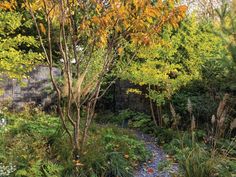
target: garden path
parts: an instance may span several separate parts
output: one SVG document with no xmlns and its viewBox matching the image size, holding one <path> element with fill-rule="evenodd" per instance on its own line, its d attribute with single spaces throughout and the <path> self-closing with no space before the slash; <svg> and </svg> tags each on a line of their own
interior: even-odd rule
<svg viewBox="0 0 236 177">
<path fill-rule="evenodd" d="M 164 171 L 164 172 L 158 170 L 158 164 L 166 159 L 166 155 L 164 152 L 157 144 L 156 138 L 152 137 L 151 136 L 140 132 L 136 132 L 137 137 L 145 143 L 147 149 L 151 152 L 152 158 L 146 162 L 141 165 L 134 173 L 134 177 L 171 177 L 171 173 L 175 173 L 176 174 L 178 170 L 178 166 L 177 164 L 173 164 L 168 171 Z"/>
</svg>

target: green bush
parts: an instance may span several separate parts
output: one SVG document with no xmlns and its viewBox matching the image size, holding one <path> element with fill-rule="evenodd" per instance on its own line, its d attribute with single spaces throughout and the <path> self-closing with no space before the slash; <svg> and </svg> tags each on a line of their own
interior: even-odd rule
<svg viewBox="0 0 236 177">
<path fill-rule="evenodd" d="M 145 145 L 134 137 L 131 132 L 125 131 L 113 126 L 105 126 L 94 128 L 93 126 L 93 131 L 91 133 L 89 141 L 86 147 L 86 151 L 80 162 L 84 165 L 80 171 L 80 175 L 81 174 L 92 176 L 111 176 L 128 177 L 132 176 L 133 169 L 136 165 L 142 161 L 146 160 L 149 156 L 149 155 L 145 148 Z"/>
<path fill-rule="evenodd" d="M 161 172 L 164 171 L 166 172 L 167 171 L 170 173 L 172 173 L 172 162 L 168 160 L 164 160 L 160 162 L 157 167 L 159 172 L 160 170 Z"/>
<path fill-rule="evenodd" d="M 52 162 L 52 155 L 50 151 L 50 145 L 49 141 L 56 135 L 57 131 L 60 126 L 59 118 L 44 114 L 44 113 L 39 110 L 35 109 L 36 110 L 22 112 L 17 114 L 9 113 L 1 114 L 7 121 L 7 125 L 1 128 L 0 140 L 1 144 L 0 161 L 4 164 L 12 163 L 16 168 L 14 172 L 14 176 L 53 176 L 59 176 L 62 168 L 57 162 Z"/>
<path fill-rule="evenodd" d="M 140 130 L 145 133 L 153 133 L 153 132 L 155 129 L 156 128 L 154 123 L 151 117 L 152 116 L 146 115 L 148 114 L 140 113 L 138 112 L 129 122 L 129 127 L 132 128 Z"/>
<path fill-rule="evenodd" d="M 236 138 L 229 139 L 221 138 L 223 139 L 219 139 L 216 143 L 216 148 L 220 150 L 222 152 L 220 153 L 225 153 L 231 156 L 232 156 L 236 157 Z"/>
<path fill-rule="evenodd" d="M 23 177 L 21 176 L 28 177 L 36 176 L 39 177 L 60 177 L 62 174 L 63 166 L 50 162 L 44 162 L 40 160 L 33 163 L 30 168 L 26 169 L 19 169 L 15 174 L 16 177 Z"/>
<path fill-rule="evenodd" d="M 105 124 L 110 123 L 110 124 L 114 124 L 122 126 L 126 120 L 130 120 L 135 117 L 136 117 L 137 113 L 129 109 L 124 109 L 126 110 L 122 110 L 118 113 L 115 113 L 117 114 L 107 111 L 106 111 L 102 113 L 100 113 L 96 119 L 97 122 Z"/>
<path fill-rule="evenodd" d="M 232 147 L 228 146 L 228 152 L 225 148 L 225 145 L 229 144 L 227 140 L 223 146 L 215 148 L 217 149 L 212 149 L 212 146 L 204 143 L 203 138 L 206 134 L 202 131 L 197 131 L 192 134 L 185 132 L 178 132 L 176 136 L 170 142 L 166 143 L 163 147 L 166 153 L 174 155 L 174 160 L 178 162 L 180 169 L 182 173 L 185 177 L 200 177 L 215 176 L 230 177 L 236 174 L 235 169 L 236 163 L 227 155 L 231 155 L 230 152 L 234 152 L 232 150 L 233 140 L 230 144 Z M 217 146 L 219 146 L 219 142 L 217 142 Z M 196 137 L 193 140 L 192 136 Z"/>
<path fill-rule="evenodd" d="M 178 135 L 178 132 L 170 128 L 169 129 L 165 128 L 158 127 L 154 130 L 154 134 L 157 138 L 158 142 L 158 144 L 164 145 L 162 144 L 167 144 L 173 140 L 171 139 L 175 139 Z"/>
<path fill-rule="evenodd" d="M 0 165 L 0 169 L 5 176 L 28 177 L 36 176 L 39 177 L 64 177 L 79 176 L 83 177 L 92 176 L 96 177 L 105 176 L 110 176 L 131 177 L 135 166 L 142 161 L 146 160 L 149 156 L 144 144 L 135 138 L 132 132 L 108 125 L 106 126 L 102 126 L 95 124 L 91 127 L 90 136 L 89 140 L 86 146 L 84 154 L 81 155 L 80 162 L 82 165 L 75 169 L 72 153 L 72 149 L 66 133 L 61 128 L 60 122 L 58 117 L 54 117 L 37 110 L 37 114 L 32 110 L 16 114 L 12 113 L 7 113 L 1 116 L 7 119 L 8 124 L 4 127 L 0 128 Z"/>
<path fill-rule="evenodd" d="M 127 127 L 141 130 L 146 133 L 150 133 L 154 131 L 155 126 L 151 117 L 151 116 L 148 115 L 143 113 L 133 111 L 129 109 L 124 109 L 126 110 L 122 110 L 117 114 L 110 112 L 106 112 L 98 115 L 97 119 L 97 122 L 104 124 L 104 123 L 107 124 L 108 123 L 113 124 L 127 128 Z"/>
<path fill-rule="evenodd" d="M 213 155 L 203 148 L 197 145 L 195 147 L 191 148 L 185 148 L 181 150 L 177 156 L 176 156 L 180 166 L 181 170 L 182 170 L 185 177 L 200 177 L 219 176 L 225 177 L 227 176 L 231 176 L 231 174 L 227 166 L 226 159 L 223 157 L 217 154 L 218 155 Z"/>
</svg>

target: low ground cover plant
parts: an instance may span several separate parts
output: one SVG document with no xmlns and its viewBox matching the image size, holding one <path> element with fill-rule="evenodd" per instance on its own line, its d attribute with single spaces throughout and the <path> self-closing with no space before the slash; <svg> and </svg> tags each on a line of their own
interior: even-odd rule
<svg viewBox="0 0 236 177">
<path fill-rule="evenodd" d="M 67 144 L 63 143 L 67 137 L 65 133 L 60 127 L 60 121 L 58 117 L 46 114 L 36 109 L 36 110 L 26 111 L 18 114 L 12 113 L 2 113 L 0 117 L 6 119 L 7 124 L 3 127 L 0 128 L 1 133 L 0 138 L 1 145 L 0 160 L 1 164 L 0 176 L 6 176 L 29 177 L 35 176 L 40 177 L 49 177 L 53 176 L 57 177 L 78 175 L 82 177 L 91 176 L 117 176 L 126 177 L 131 176 L 134 169 L 138 166 L 140 162 L 147 160 L 149 158 L 149 154 L 146 150 L 144 144 L 136 139 L 132 132 L 117 127 L 112 125 L 104 125 L 92 124 L 90 136 L 91 137 L 86 145 L 86 150 L 80 160 L 81 161 L 74 162 L 71 152 L 72 147 Z M 77 164 L 76 172 L 74 169 L 75 163 Z"/>
</svg>

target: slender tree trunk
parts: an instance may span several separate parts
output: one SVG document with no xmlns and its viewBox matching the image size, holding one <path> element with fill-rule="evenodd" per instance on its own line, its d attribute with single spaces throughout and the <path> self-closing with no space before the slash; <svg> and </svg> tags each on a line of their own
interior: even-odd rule
<svg viewBox="0 0 236 177">
<path fill-rule="evenodd" d="M 153 103 L 150 97 L 149 100 L 149 101 L 151 113 L 155 126 L 158 127 L 157 117 L 156 117 L 154 108 Z M 151 88 L 151 85 L 148 86 L 150 91 Z"/>
<path fill-rule="evenodd" d="M 158 123 L 156 119 L 156 116 L 154 111 L 153 104 L 151 99 L 149 99 L 150 103 L 151 114 L 154 122 L 155 126 L 158 127 Z"/>
<path fill-rule="evenodd" d="M 75 160 L 79 160 L 80 146 L 79 140 L 80 136 L 80 121 L 81 117 L 80 113 L 80 109 L 81 108 L 77 107 L 77 118 L 74 130 L 74 135 L 73 139 L 74 143 L 74 148 L 73 146 L 74 150 L 74 156 Z"/>
<path fill-rule="evenodd" d="M 87 132 L 88 134 L 88 129 L 89 129 L 92 117 L 91 118 L 92 114 L 91 116 L 89 112 L 87 113 L 90 115 L 88 115 L 85 126 L 83 133 L 81 145 L 80 151 L 81 149 L 81 153 L 83 153 L 84 148 L 86 140 L 87 140 L 87 135 L 88 137 Z"/>
<path fill-rule="evenodd" d="M 162 116 L 162 110 L 161 106 L 157 106 L 156 109 L 157 117 L 159 125 L 160 126 L 162 127 L 163 123 Z"/>
<path fill-rule="evenodd" d="M 100 82 L 97 86 L 96 92 L 94 93 L 94 97 L 92 97 L 92 98 L 88 104 L 87 107 L 87 114 L 85 128 L 84 128 L 82 140 L 81 145 L 81 152 L 83 152 L 84 147 L 87 140 L 87 134 L 93 118 L 94 117 L 95 109 L 97 102 L 100 90 L 101 83 Z"/>
</svg>

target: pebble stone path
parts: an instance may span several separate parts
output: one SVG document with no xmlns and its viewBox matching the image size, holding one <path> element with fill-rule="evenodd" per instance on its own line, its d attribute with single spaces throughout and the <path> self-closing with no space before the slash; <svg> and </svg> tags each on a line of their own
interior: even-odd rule
<svg viewBox="0 0 236 177">
<path fill-rule="evenodd" d="M 170 177 L 172 176 L 168 173 L 170 172 L 162 172 L 158 171 L 158 165 L 160 162 L 165 160 L 166 156 L 166 155 L 161 148 L 156 145 L 156 141 L 155 138 L 151 137 L 150 135 L 144 134 L 140 132 L 137 132 L 137 137 L 145 143 L 146 147 L 152 154 L 152 158 L 148 161 L 142 164 L 137 171 L 134 172 L 134 177 Z M 178 169 L 178 165 L 176 164 L 175 164 L 171 167 L 171 171 L 177 173 Z"/>
</svg>

